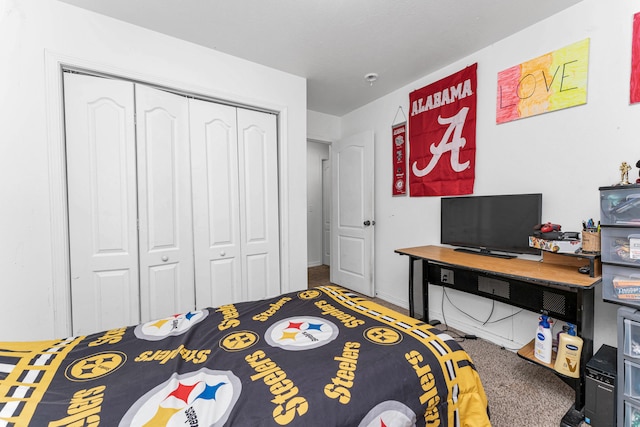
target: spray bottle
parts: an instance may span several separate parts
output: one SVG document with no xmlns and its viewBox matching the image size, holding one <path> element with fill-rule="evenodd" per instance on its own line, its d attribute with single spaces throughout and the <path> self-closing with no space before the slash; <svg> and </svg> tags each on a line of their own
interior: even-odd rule
<svg viewBox="0 0 640 427">
<path fill-rule="evenodd" d="M 551 363 L 552 357 L 552 336 L 548 315 L 542 315 L 539 319 L 540 321 L 536 333 L 534 355 L 537 359 L 545 363 Z"/>
<path fill-rule="evenodd" d="M 554 368 L 559 373 L 575 378 L 579 378 L 580 374 L 580 357 L 583 344 L 583 340 L 576 335 L 575 326 L 574 324 L 568 323 L 569 330 L 559 336 L 558 352 Z"/>
</svg>

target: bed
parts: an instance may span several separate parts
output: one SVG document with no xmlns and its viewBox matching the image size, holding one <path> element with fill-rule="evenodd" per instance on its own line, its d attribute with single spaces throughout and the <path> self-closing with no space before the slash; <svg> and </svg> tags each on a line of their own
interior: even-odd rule
<svg viewBox="0 0 640 427">
<path fill-rule="evenodd" d="M 480 379 L 468 354 L 450 336 L 422 322 L 391 310 L 336 286 L 323 286 L 259 301 L 239 303 L 180 314 L 134 326 L 120 328 L 90 335 L 49 341 L 0 343 L 0 426 L 252 426 L 387 426 L 489 426 L 488 404 Z"/>
</svg>

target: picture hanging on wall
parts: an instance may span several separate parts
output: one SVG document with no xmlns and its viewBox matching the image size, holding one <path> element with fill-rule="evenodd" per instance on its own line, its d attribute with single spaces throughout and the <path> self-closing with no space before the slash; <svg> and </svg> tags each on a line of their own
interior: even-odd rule
<svg viewBox="0 0 640 427">
<path fill-rule="evenodd" d="M 496 116 L 496 123 L 503 123 L 548 112 L 559 110 L 587 103 L 587 86 L 589 38 L 512 67 L 498 73 Z"/>
<path fill-rule="evenodd" d="M 475 180 L 476 119 L 477 63 L 429 85 L 410 93 L 409 136 L 409 193 L 411 197 L 422 196 L 439 196 L 472 194 Z"/>
<path fill-rule="evenodd" d="M 631 104 L 640 102 L 640 13 L 636 13 L 633 18 L 632 54 L 631 76 L 630 83 L 630 102 Z"/>
</svg>

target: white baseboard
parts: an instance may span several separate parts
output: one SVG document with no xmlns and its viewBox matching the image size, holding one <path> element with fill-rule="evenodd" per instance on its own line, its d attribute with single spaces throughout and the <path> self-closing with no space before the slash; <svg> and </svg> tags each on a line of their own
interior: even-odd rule
<svg viewBox="0 0 640 427">
<path fill-rule="evenodd" d="M 392 295 L 384 293 L 376 293 L 376 297 L 395 305 L 405 309 L 408 309 L 408 303 L 406 300 L 400 299 Z"/>
<path fill-rule="evenodd" d="M 447 322 L 448 326 L 457 330 L 465 334 L 474 335 L 478 338 L 483 339 L 511 351 L 516 351 L 523 347 L 526 343 L 520 343 L 498 335 L 493 334 L 485 329 L 466 322 L 461 322 L 454 319 L 447 318 Z M 442 317 L 439 313 L 437 314 L 430 312 L 429 317 L 432 320 L 436 319 L 442 322 Z M 445 329 L 444 325 L 437 325 L 436 328 L 441 329 Z M 464 349 L 464 343 L 462 345 Z"/>
</svg>

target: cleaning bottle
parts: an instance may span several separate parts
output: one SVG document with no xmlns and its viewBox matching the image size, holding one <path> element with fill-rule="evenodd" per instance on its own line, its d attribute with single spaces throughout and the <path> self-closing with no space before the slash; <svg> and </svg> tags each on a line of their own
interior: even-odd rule
<svg viewBox="0 0 640 427">
<path fill-rule="evenodd" d="M 564 375 L 575 378 L 579 378 L 580 374 L 580 359 L 583 343 L 582 338 L 578 337 L 576 333 L 574 324 L 568 323 L 569 330 L 559 336 L 558 352 L 554 368 L 556 371 Z"/>
<path fill-rule="evenodd" d="M 539 319 L 540 321 L 536 333 L 534 355 L 537 359 L 545 363 L 551 363 L 552 357 L 552 335 L 548 316 L 542 315 Z"/>
</svg>

